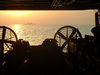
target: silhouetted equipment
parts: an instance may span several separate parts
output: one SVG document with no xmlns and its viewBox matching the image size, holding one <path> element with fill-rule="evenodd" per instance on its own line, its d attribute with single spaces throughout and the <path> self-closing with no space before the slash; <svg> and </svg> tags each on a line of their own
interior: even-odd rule
<svg viewBox="0 0 100 75">
<path fill-rule="evenodd" d="M 1 48 L 1 53 L 0 60 L 1 66 L 0 64 L 1 74 L 4 75 L 8 75 L 6 74 L 15 75 L 19 75 L 38 74 L 42 74 L 47 75 L 47 73 L 52 74 L 62 74 L 62 75 L 66 74 L 66 71 L 69 65 L 71 66 L 69 68 L 70 70 L 69 73 L 73 72 L 73 74 L 75 73 L 79 74 L 83 73 L 84 75 L 89 74 L 100 74 L 100 53 L 100 37 L 98 32 L 100 31 L 100 27 L 98 26 L 95 27 L 91 30 L 94 35 L 94 36 L 85 35 L 85 38 L 82 38 L 82 36 L 79 30 L 74 27 L 70 26 L 65 26 L 58 29 L 54 36 L 54 39 L 45 39 L 41 45 L 35 46 L 30 46 L 29 42 L 22 39 L 17 40 L 17 36 L 14 31 L 7 27 L 3 26 L 2 25 L 1 30 L 2 36 L 0 48 Z M 7 48 L 5 46 L 6 44 Z M 71 68 L 73 69 L 71 70 L 70 68 Z M 11 45 L 8 44 L 10 43 Z M 5 52 L 6 51 L 8 52 Z"/>
<path fill-rule="evenodd" d="M 0 0 L 0 10 L 77 10 L 92 9 L 100 9 L 100 0 Z"/>
<path fill-rule="evenodd" d="M 30 46 L 28 41 L 25 41 L 22 39 L 17 40 L 17 37 L 14 31 L 7 27 L 2 26 L 1 29 L 2 36 L 0 48 L 1 48 L 1 53 L 0 60 L 1 66 L 0 64 L 1 74 L 4 75 L 8 75 L 6 74 L 15 75 L 19 75 L 42 74 L 47 75 L 47 73 L 52 74 L 62 74 L 62 75 L 66 74 L 66 70 L 67 70 L 71 73 L 71 71 L 74 73 L 72 74 L 79 74 L 83 73 L 84 75 L 89 74 L 100 74 L 100 37 L 98 32 L 100 31 L 100 27 L 98 26 L 95 27 L 91 30 L 94 35 L 94 36 L 85 35 L 85 38 L 82 38 L 82 36 L 79 30 L 74 27 L 70 26 L 66 26 L 62 27 L 55 33 L 54 38 L 55 39 L 45 39 L 41 45 L 35 46 Z M 7 48 L 5 48 L 4 44 L 7 45 Z M 4 49 L 8 49 L 8 51 L 7 52 L 3 52 L 7 50 Z M 5 35 L 9 35 L 10 34 L 10 36 L 9 37 Z M 10 43 L 11 45 L 7 44 Z M 67 66 L 71 65 L 70 66 L 70 67 Z M 68 69 L 69 69 L 71 70 L 69 71 Z M 72 70 L 71 69 L 69 68 L 72 68 Z M 5 31 L 9 31 L 7 32 Z M 15 42 L 14 40 L 15 38 Z M 12 37 L 13 36 L 15 37 Z M 10 33 L 9 32 L 10 31 Z"/>
<path fill-rule="evenodd" d="M 42 45 L 35 47 L 34 46 L 30 48 L 32 49 L 29 51 L 30 57 L 29 56 L 30 61 L 29 68 L 33 68 L 32 69 L 33 74 L 45 74 L 45 75 L 49 73 L 50 75 L 53 74 L 60 74 L 64 73 L 64 56 L 62 52 L 60 46 L 59 48 L 56 42 L 56 40 L 52 39 L 47 39 L 43 41 Z"/>
<path fill-rule="evenodd" d="M 28 57 L 29 53 L 28 55 L 29 45 L 30 44 L 26 41 L 21 40 L 17 40 L 16 44 L 15 42 L 13 49 L 14 47 L 14 49 L 7 52 L 6 54 L 5 61 L 6 61 L 5 66 L 5 71 L 6 75 L 8 74 L 11 75 L 18 75 L 22 73 L 23 72 L 23 68 L 24 68 L 26 67 L 22 65 L 25 65 L 23 64 L 27 62 L 24 61 L 28 61 L 27 60 L 29 56 Z"/>
<path fill-rule="evenodd" d="M 73 69 L 77 72 L 79 73 L 79 72 L 83 74 L 83 75 L 87 75 L 90 74 L 88 75 L 94 74 L 99 75 L 100 73 L 100 67 L 99 69 L 100 65 L 99 67 L 100 63 L 100 37 L 99 33 L 100 31 L 100 27 L 99 25 L 95 27 L 91 30 L 94 35 L 95 36 L 85 35 L 85 38 L 82 38 L 81 34 L 78 29 L 75 28 L 70 26 L 66 26 L 59 29 L 56 33 L 54 37 L 54 40 L 55 38 L 58 42 L 58 44 L 62 49 L 64 53 L 64 50 L 66 50 L 65 55 L 66 61 L 72 68 Z"/>
<path fill-rule="evenodd" d="M 63 27 L 62 27 L 59 29 L 58 30 L 55 34 L 54 37 L 54 39 L 58 41 L 57 44 L 58 42 L 58 46 L 60 46 L 62 48 L 63 52 L 66 52 L 64 53 L 68 52 L 69 42 L 76 39 L 76 40 L 81 39 L 82 39 L 82 36 L 78 29 L 74 28 L 76 27 L 69 26 L 65 26 Z"/>
<path fill-rule="evenodd" d="M 12 45 L 17 41 L 17 36 L 13 30 L 9 28 L 4 26 L 0 26 L 0 72 L 1 70 L 2 64 L 4 60 L 4 52 L 5 54 L 8 50 L 12 49 Z"/>
<path fill-rule="evenodd" d="M 100 75 L 100 37 L 99 33 L 100 29 L 100 10 L 97 11 L 99 12 L 95 14 L 96 24 L 96 28 L 95 26 L 92 30 L 92 34 L 93 32 L 94 36 L 85 35 L 85 38 L 82 38 L 81 34 L 77 28 L 70 26 L 65 26 L 61 28 L 55 33 L 54 38 L 55 39 L 47 39 L 43 41 L 42 45 L 34 46 L 30 46 L 28 42 L 23 40 L 19 40 L 18 41 L 17 36 L 13 30 L 9 28 L 4 26 L 0 26 L 0 32 L 1 36 L 0 45 L 0 75 L 9 75 L 7 74 L 14 75 L 22 75 L 39 74 L 48 75 L 48 74 L 52 75 L 56 74 L 55 75 L 59 74 L 64 75 L 67 73 L 69 73 L 65 71 L 69 71 L 70 75 L 72 72 L 76 75 L 76 73 L 86 75 L 96 74 Z M 75 10 L 94 9 L 100 9 L 100 0 L 0 0 L 0 10 Z M 72 71 L 70 68 L 70 67 L 73 69 Z M 71 71 L 68 70 L 70 69 Z"/>
<path fill-rule="evenodd" d="M 47 72 L 50 74 L 57 74 L 61 73 L 60 74 L 64 73 L 64 57 L 61 47 L 60 48 L 57 44 L 57 41 L 54 39 L 47 39 L 44 41 L 42 42 L 44 43 L 38 46 L 30 46 L 28 41 L 24 41 L 23 39 L 19 39 L 18 41 L 17 36 L 13 30 L 7 27 L 3 26 L 0 27 L 2 28 L 1 31 L 2 35 L 1 44 L 1 52 L 0 61 L 1 59 L 0 64 L 1 62 L 0 69 L 1 73 L 0 74 L 3 75 L 9 75 L 7 74 L 14 75 L 18 75 L 22 74 L 20 75 L 36 74 L 41 74 L 41 73 L 46 75 L 46 71 Z M 8 47 L 5 47 L 6 46 Z"/>
</svg>

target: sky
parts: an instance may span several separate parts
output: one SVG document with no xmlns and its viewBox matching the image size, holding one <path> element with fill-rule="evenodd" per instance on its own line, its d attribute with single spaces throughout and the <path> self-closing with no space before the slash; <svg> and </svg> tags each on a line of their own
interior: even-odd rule
<svg viewBox="0 0 100 75">
<path fill-rule="evenodd" d="M 93 10 L 73 10 L 75 11 L 71 10 L 54 10 L 56 11 L 52 10 L 48 10 L 44 11 L 43 10 L 37 11 L 15 11 L 7 10 L 5 11 L 0 11 L 0 25 L 4 25 L 15 24 L 22 24 L 31 23 L 35 23 L 37 25 L 95 25 L 95 11 Z"/>
</svg>

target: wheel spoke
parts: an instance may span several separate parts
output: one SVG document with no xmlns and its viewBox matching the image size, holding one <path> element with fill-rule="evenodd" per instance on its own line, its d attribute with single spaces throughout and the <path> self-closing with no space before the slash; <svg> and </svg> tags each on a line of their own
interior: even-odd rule
<svg viewBox="0 0 100 75">
<path fill-rule="evenodd" d="M 68 28 L 66 28 L 66 36 L 68 39 Z"/>
<path fill-rule="evenodd" d="M 16 33 L 10 28 L 4 26 L 0 26 L 0 34 L 1 38 L 0 36 L 0 41 L 2 44 L 2 52 L 6 53 L 4 51 L 7 49 L 8 50 L 13 47 L 12 46 L 18 39 Z"/>
<path fill-rule="evenodd" d="M 8 43 L 15 43 L 17 41 L 14 41 L 4 40 L 4 44 L 5 42 Z"/>
<path fill-rule="evenodd" d="M 61 37 L 59 35 L 59 46 L 61 46 Z"/>
<path fill-rule="evenodd" d="M 15 43 L 17 41 L 13 41 L 5 40 L 3 42 L 6 43 Z M 2 41 L 0 38 L 0 42 L 2 42 Z"/>
<path fill-rule="evenodd" d="M 75 28 L 70 35 L 69 38 L 71 38 L 76 32 Z"/>
<path fill-rule="evenodd" d="M 62 49 L 66 46 L 67 42 L 67 41 L 63 43 L 62 48 Z"/>
<path fill-rule="evenodd" d="M 4 39 L 7 40 L 14 38 L 15 37 L 11 37 L 11 38 Z"/>
<path fill-rule="evenodd" d="M 2 39 L 4 40 L 6 32 L 6 28 L 3 28 Z"/>
<path fill-rule="evenodd" d="M 58 32 L 59 37 L 60 36 L 67 41 L 68 40 L 62 33 Z"/>
<path fill-rule="evenodd" d="M 55 35 L 54 35 L 54 39 L 56 39 L 59 36 L 59 40 L 57 40 L 58 41 L 58 45 L 60 45 L 62 47 L 62 52 L 64 50 L 64 48 L 67 49 L 69 46 L 68 46 L 70 41 L 69 41 L 71 38 L 74 38 L 74 39 L 77 38 L 78 39 L 78 38 L 82 38 L 81 34 L 78 29 L 75 28 L 71 26 L 65 26 L 60 28 L 60 29 L 58 29 L 58 31 L 55 33 Z M 74 35 L 76 35 L 74 36 Z M 66 29 L 66 30 L 65 29 Z M 61 44 L 61 45 L 60 44 Z M 67 45 L 67 46 L 66 46 Z M 66 47 L 66 48 L 65 47 Z"/>
<path fill-rule="evenodd" d="M 8 48 L 9 48 L 8 44 L 6 43 L 5 43 Z"/>
</svg>

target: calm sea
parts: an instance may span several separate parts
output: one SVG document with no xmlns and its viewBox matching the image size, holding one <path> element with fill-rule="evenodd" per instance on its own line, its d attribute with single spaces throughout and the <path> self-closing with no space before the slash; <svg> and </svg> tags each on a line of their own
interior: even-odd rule
<svg viewBox="0 0 100 75">
<path fill-rule="evenodd" d="M 54 35 L 58 29 L 64 26 L 67 26 L 65 25 L 26 25 L 17 24 L 13 25 L 4 25 L 8 27 L 9 27 L 14 30 L 18 37 L 18 39 L 22 39 L 28 41 L 29 41 L 30 45 L 38 45 L 42 44 L 43 41 L 47 38 L 54 38 Z M 83 39 L 86 33 L 87 36 L 88 35 L 94 35 L 91 33 L 91 29 L 96 25 L 70 25 L 76 27 L 78 30 L 79 28 L 80 34 L 81 32 Z"/>
</svg>

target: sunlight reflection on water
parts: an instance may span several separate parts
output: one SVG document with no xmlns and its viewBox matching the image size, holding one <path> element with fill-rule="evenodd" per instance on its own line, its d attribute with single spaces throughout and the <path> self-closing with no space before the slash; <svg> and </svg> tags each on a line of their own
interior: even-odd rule
<svg viewBox="0 0 100 75">
<path fill-rule="evenodd" d="M 20 24 L 15 24 L 11 26 L 13 27 L 12 28 L 18 35 L 17 36 L 19 40 L 20 36 L 21 35 L 22 35 L 21 26 Z M 20 35 L 19 34 L 20 32 Z"/>
<path fill-rule="evenodd" d="M 43 41 L 47 38 L 53 38 L 54 36 L 54 35 L 58 29 L 66 25 L 26 25 L 18 24 L 14 24 L 12 25 L 7 25 L 7 27 L 9 27 L 13 29 L 17 35 L 18 39 L 22 39 L 26 41 L 29 41 L 30 45 L 38 45 L 42 44 Z M 85 34 L 92 35 L 91 30 L 92 27 L 93 29 L 94 25 L 83 25 L 85 26 L 77 25 L 72 25 L 77 28 L 78 28 L 84 38 L 84 36 Z"/>
<path fill-rule="evenodd" d="M 43 41 L 47 38 L 53 38 L 55 33 L 60 27 L 59 25 L 58 27 L 56 26 L 57 27 L 53 26 L 41 25 L 23 25 L 19 24 L 16 24 L 8 26 L 14 30 L 18 37 L 18 39 L 22 39 L 28 41 L 29 41 L 30 45 L 38 45 L 42 44 Z"/>
</svg>

